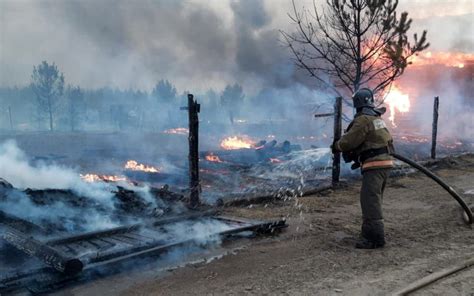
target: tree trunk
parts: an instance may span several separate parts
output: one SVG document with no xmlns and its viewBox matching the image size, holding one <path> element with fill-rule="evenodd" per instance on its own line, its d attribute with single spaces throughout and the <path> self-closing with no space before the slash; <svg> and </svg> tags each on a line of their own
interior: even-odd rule
<svg viewBox="0 0 474 296">
<path fill-rule="evenodd" d="M 50 131 L 53 131 L 53 116 L 51 103 L 51 99 L 52 98 L 48 97 L 48 107 L 49 119 L 49 123 Z"/>
</svg>

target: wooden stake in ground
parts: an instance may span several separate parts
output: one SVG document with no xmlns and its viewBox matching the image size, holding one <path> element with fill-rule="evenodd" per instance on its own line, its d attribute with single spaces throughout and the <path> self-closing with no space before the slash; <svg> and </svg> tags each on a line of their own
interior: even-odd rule
<svg viewBox="0 0 474 296">
<path fill-rule="evenodd" d="M 432 129 L 432 141 L 431 154 L 431 158 L 434 159 L 436 158 L 436 152 L 437 136 L 438 122 L 438 118 L 439 112 L 438 114 L 439 104 L 439 97 L 435 97 L 434 100 L 433 118 Z"/>
<path fill-rule="evenodd" d="M 188 94 L 188 107 L 187 107 L 189 118 L 189 134 L 188 138 L 189 142 L 189 166 L 190 188 L 190 207 L 197 207 L 199 204 L 200 184 L 199 173 L 199 122 L 198 114 L 200 111 L 200 106 L 194 98 L 192 94 Z"/>
<path fill-rule="evenodd" d="M 342 97 L 337 97 L 334 106 L 334 142 L 338 141 L 341 137 L 342 131 Z M 340 175 L 340 171 L 341 153 L 338 152 L 333 155 L 332 176 L 332 181 L 333 185 L 334 185 L 339 182 Z"/>
</svg>

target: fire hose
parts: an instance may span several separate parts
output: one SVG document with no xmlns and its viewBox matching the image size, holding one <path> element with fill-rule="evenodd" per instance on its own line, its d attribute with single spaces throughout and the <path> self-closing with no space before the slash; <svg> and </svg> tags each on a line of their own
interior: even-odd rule
<svg viewBox="0 0 474 296">
<path fill-rule="evenodd" d="M 473 215 L 471 210 L 460 195 L 450 186 L 444 181 L 429 170 L 423 166 L 410 159 L 396 153 L 390 153 L 393 157 L 407 164 L 420 171 L 433 180 L 446 190 L 460 205 L 464 211 L 464 221 L 468 224 L 473 224 Z"/>
</svg>

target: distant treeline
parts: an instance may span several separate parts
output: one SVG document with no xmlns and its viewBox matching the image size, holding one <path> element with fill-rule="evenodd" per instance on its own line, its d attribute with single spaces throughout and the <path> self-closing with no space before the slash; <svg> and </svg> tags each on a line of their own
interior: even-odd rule
<svg viewBox="0 0 474 296">
<path fill-rule="evenodd" d="M 0 87 L 0 130 L 31 131 L 57 130 L 62 131 L 116 131 L 133 130 L 154 131 L 187 125 L 187 113 L 178 109 L 187 103 L 187 91 L 178 92 L 173 83 L 167 80 L 158 80 L 152 91 L 111 89 L 113 88 L 88 89 L 67 84 L 67 80 L 54 63 L 50 64 L 44 61 L 33 69 L 29 85 L 20 87 Z M 311 95 L 306 88 L 298 93 L 287 90 L 282 94 L 280 90 L 264 89 L 255 96 L 246 96 L 240 84 L 229 84 L 221 91 L 210 89 L 204 93 L 193 93 L 202 105 L 201 120 L 230 125 L 241 122 L 241 119 L 279 121 L 283 119 L 302 117 L 301 110 L 295 110 L 293 102 L 301 102 L 304 96 L 311 101 Z M 308 107 L 303 104 L 302 109 L 308 112 Z"/>
</svg>

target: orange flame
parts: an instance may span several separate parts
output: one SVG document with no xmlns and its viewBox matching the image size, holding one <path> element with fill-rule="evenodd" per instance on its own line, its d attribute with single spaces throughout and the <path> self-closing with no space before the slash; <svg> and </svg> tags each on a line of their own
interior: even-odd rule
<svg viewBox="0 0 474 296">
<path fill-rule="evenodd" d="M 436 64 L 445 66 L 450 67 L 464 68 L 467 63 L 474 63 L 474 54 L 467 53 L 451 52 L 434 52 L 428 51 L 412 57 L 408 60 L 413 63 L 413 66 L 417 66 L 436 65 Z"/>
<path fill-rule="evenodd" d="M 410 111 L 410 102 L 409 95 L 402 92 L 397 86 L 393 85 L 388 93 L 386 94 L 384 102 L 389 105 L 390 114 L 389 119 L 394 127 L 398 127 L 395 123 L 395 116 L 396 112 L 404 113 Z"/>
<path fill-rule="evenodd" d="M 137 161 L 133 160 L 128 160 L 123 168 L 134 171 L 141 171 L 145 172 L 156 173 L 160 172 L 160 170 L 152 166 L 148 166 L 143 164 L 139 164 Z"/>
<path fill-rule="evenodd" d="M 127 178 L 123 176 L 106 175 L 90 174 L 91 173 L 83 175 L 84 174 L 80 174 L 81 179 L 88 183 L 99 182 L 114 182 L 125 181 L 128 179 Z"/>
<path fill-rule="evenodd" d="M 227 150 L 234 150 L 239 149 L 250 148 L 254 147 L 255 143 L 255 141 L 254 141 L 247 136 L 235 136 L 231 137 L 228 137 L 221 141 L 220 146 L 222 149 Z"/>
<path fill-rule="evenodd" d="M 211 153 L 209 155 L 205 155 L 207 156 L 205 157 L 207 161 L 214 162 L 218 162 L 220 163 L 224 161 L 221 161 L 219 157 Z"/>
</svg>

